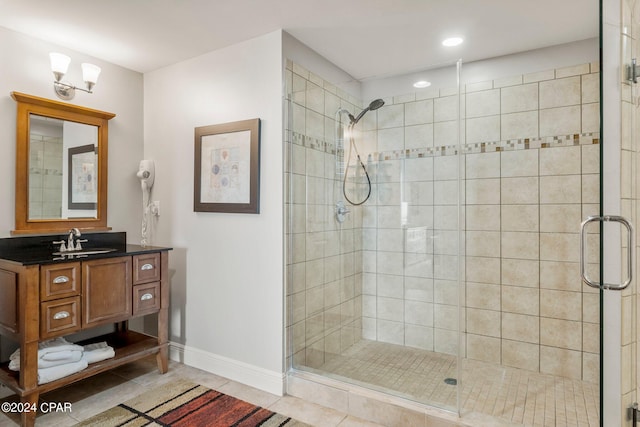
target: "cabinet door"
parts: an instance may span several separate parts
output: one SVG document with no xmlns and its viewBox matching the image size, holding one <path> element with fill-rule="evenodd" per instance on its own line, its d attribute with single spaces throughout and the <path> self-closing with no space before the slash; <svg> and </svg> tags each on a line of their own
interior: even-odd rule
<svg viewBox="0 0 640 427">
<path fill-rule="evenodd" d="M 108 258 L 82 262 L 82 296 L 83 300 L 82 311 L 82 327 L 89 327 L 126 320 L 131 316 L 132 309 L 131 305 L 132 297 L 132 262 L 131 257 L 120 257 L 116 258 Z"/>
</svg>

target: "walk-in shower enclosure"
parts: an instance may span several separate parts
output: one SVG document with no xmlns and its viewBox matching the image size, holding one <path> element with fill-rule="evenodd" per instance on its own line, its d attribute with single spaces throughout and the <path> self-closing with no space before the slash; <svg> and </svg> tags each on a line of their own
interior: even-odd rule
<svg viewBox="0 0 640 427">
<path fill-rule="evenodd" d="M 595 39 L 491 61 L 451 64 L 436 71 L 440 80 L 424 90 L 402 86 L 391 78 L 363 83 L 359 92 L 314 70 L 313 65 L 287 60 L 285 93 L 287 354 L 289 372 L 310 379 L 319 378 L 382 393 L 407 401 L 494 421 L 528 425 L 600 426 L 601 291 L 581 283 L 580 224 L 587 217 L 601 215 L 600 40 Z M 629 139 L 619 148 L 622 210 L 634 218 L 635 151 Z M 584 267 L 590 277 L 601 278 L 599 226 L 586 229 Z M 621 364 L 635 345 L 635 328 L 623 327 Z M 623 380 L 620 389 L 624 401 L 635 399 L 635 376 Z M 351 128 L 347 111 L 355 117 L 378 97 L 385 105 L 367 113 Z M 623 314 L 632 311 L 634 289 L 620 294 Z M 631 107 L 627 105 L 623 130 L 633 128 Z M 371 197 L 359 206 L 348 201 L 361 200 L 368 192 L 367 174 L 371 182 Z M 349 148 L 353 137 L 362 165 Z M 625 243 L 617 243 L 621 253 L 626 254 Z"/>
</svg>

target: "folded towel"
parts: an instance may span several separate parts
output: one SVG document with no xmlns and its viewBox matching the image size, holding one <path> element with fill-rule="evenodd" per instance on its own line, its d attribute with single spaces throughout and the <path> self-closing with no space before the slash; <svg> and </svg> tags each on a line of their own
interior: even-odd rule
<svg viewBox="0 0 640 427">
<path fill-rule="evenodd" d="M 48 355 L 55 354 L 61 356 L 51 359 L 45 357 L 38 359 L 38 367 L 39 369 L 52 367 L 65 364 L 79 361 L 83 355 L 83 351 L 73 350 L 66 351 L 55 353 L 49 353 Z M 20 371 L 20 358 L 16 359 L 10 360 L 9 369 L 16 371 Z"/>
<path fill-rule="evenodd" d="M 38 360 L 45 361 L 52 361 L 67 360 L 72 357 L 74 354 L 79 352 L 82 353 L 82 350 L 74 350 L 67 350 L 43 354 Z"/>
<path fill-rule="evenodd" d="M 98 342 L 90 344 L 83 346 L 83 350 L 84 352 L 88 352 L 92 351 L 106 348 L 110 348 L 105 340 L 101 342 Z"/>
<path fill-rule="evenodd" d="M 82 357 L 82 359 L 87 361 L 89 364 L 94 363 L 111 358 L 115 357 L 115 352 L 112 347 L 108 346 L 106 342 L 100 342 L 98 343 L 91 344 L 84 346 L 84 351 Z"/>
<path fill-rule="evenodd" d="M 82 358 L 83 352 L 78 350 L 67 351 L 67 357 L 63 358 L 54 359 L 52 360 L 44 357 L 38 360 L 38 369 L 46 368 L 79 361 Z"/>
<path fill-rule="evenodd" d="M 38 383 L 43 384 L 54 381 L 56 380 L 75 373 L 87 368 L 88 365 L 86 361 L 81 359 L 79 361 L 42 369 L 38 369 Z"/>
<path fill-rule="evenodd" d="M 79 351 L 83 350 L 82 346 L 76 345 L 67 341 L 62 337 L 57 338 L 45 341 L 39 343 L 38 350 L 38 358 L 40 359 L 44 357 L 50 358 L 47 360 L 52 360 L 56 357 L 54 353 L 66 351 L 72 351 L 74 350 Z M 10 355 L 10 360 L 20 360 L 20 349 L 18 349 Z"/>
</svg>

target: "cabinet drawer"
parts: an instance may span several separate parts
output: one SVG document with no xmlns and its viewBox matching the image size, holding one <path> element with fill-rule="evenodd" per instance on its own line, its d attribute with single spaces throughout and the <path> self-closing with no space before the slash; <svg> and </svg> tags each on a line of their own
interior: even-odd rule
<svg viewBox="0 0 640 427">
<path fill-rule="evenodd" d="M 133 286 L 133 315 L 135 316 L 155 312 L 160 309 L 160 283 L 158 282 L 138 285 Z"/>
<path fill-rule="evenodd" d="M 42 266 L 40 273 L 40 300 L 45 301 L 78 295 L 80 291 L 80 262 L 74 262 L 72 263 L 59 264 Z"/>
<path fill-rule="evenodd" d="M 41 321 L 40 322 L 40 338 L 43 339 L 66 334 L 80 330 L 80 297 L 71 297 L 63 299 L 45 302 L 41 303 L 40 310 Z"/>
<path fill-rule="evenodd" d="M 153 253 L 149 254 L 133 255 L 133 267 L 134 271 L 133 284 L 137 284 L 158 281 L 160 280 L 160 253 Z"/>
</svg>

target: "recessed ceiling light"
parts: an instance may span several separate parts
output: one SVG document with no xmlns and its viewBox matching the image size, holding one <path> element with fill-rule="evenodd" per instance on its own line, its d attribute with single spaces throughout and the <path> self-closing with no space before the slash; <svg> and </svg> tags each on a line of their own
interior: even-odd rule
<svg viewBox="0 0 640 427">
<path fill-rule="evenodd" d="M 443 41 L 442 44 L 445 46 L 450 47 L 457 46 L 463 43 L 463 39 L 460 37 L 451 37 L 453 38 L 448 38 Z"/>
<path fill-rule="evenodd" d="M 423 80 L 419 81 L 417 81 L 412 85 L 416 88 L 425 88 L 430 86 L 431 84 L 430 82 Z"/>
</svg>

